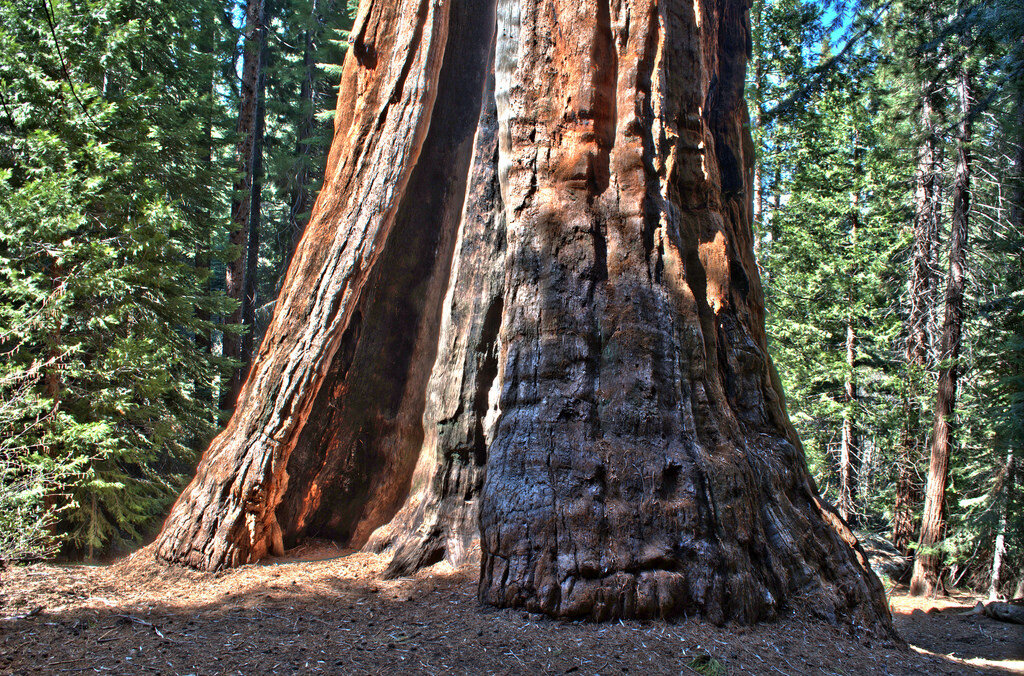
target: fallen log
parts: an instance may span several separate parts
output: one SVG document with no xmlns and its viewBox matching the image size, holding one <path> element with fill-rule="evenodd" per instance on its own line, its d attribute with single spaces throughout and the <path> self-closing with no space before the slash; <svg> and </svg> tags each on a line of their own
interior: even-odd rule
<svg viewBox="0 0 1024 676">
<path fill-rule="evenodd" d="M 1024 625 L 1024 605 L 1019 603 L 1005 602 L 991 602 L 984 604 L 983 615 L 999 621 Z"/>
</svg>

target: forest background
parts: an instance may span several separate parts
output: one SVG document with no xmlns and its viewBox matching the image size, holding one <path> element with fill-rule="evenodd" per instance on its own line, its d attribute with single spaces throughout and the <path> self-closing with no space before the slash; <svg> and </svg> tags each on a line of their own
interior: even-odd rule
<svg viewBox="0 0 1024 676">
<path fill-rule="evenodd" d="M 152 536 L 210 439 L 229 414 L 248 361 L 269 321 L 281 279 L 317 195 L 331 138 L 336 86 L 355 10 L 352 0 L 151 0 L 0 0 L 0 561 L 19 561 L 51 556 L 96 559 L 127 551 Z M 1024 210 L 1024 7 L 1012 0 L 971 4 L 937 0 L 754 0 L 747 97 L 758 158 L 755 177 L 755 245 L 764 285 L 770 350 L 785 387 L 788 406 L 820 490 L 858 530 L 890 539 L 898 549 L 939 558 L 946 584 L 1019 597 L 1024 591 Z M 937 408 L 952 422 L 946 473 L 935 468 Z M 922 529 L 926 498 L 946 509 Z"/>
</svg>

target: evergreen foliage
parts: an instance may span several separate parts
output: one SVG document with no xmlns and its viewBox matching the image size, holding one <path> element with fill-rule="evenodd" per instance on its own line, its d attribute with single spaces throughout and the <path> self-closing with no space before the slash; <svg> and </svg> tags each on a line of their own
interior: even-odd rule
<svg viewBox="0 0 1024 676">
<path fill-rule="evenodd" d="M 217 278 L 227 248 L 224 233 L 231 196 L 231 117 L 235 108 L 238 31 L 232 7 L 204 1 L 135 3 L 122 0 L 44 0 L 40 3 L 0 3 L 0 306 L 0 466 L 4 520 L 0 527 L 0 557 L 10 559 L 54 552 L 54 545 L 89 555 L 138 542 L 176 496 L 218 422 L 214 393 L 227 365 L 212 348 L 222 330 L 236 330 L 215 321 L 232 310 Z M 296 148 L 296 117 L 281 106 L 275 132 L 283 147 Z M 326 132 L 321 124 L 304 143 L 314 147 L 308 181 L 321 172 Z M 298 95 L 296 68 L 281 68 L 281 101 Z M 309 8 L 302 2 L 276 9 L 290 19 Z M 323 105 L 327 92 L 322 75 L 315 74 L 318 96 L 310 105 Z M 315 56 L 336 61 L 341 50 L 332 42 Z M 296 160 L 286 157 L 269 162 L 269 171 L 284 176 L 282 165 Z M 331 27 L 349 21 L 345 12 L 333 14 Z"/>
<path fill-rule="evenodd" d="M 208 69 L 193 48 L 197 37 L 189 3 L 96 2 L 84 5 L 56 2 L 5 4 L 0 19 L 0 72 L 4 93 L 0 146 L 7 149 L 0 172 L 0 336 L 5 354 L 0 373 L 4 405 L 0 422 L 0 448 L 8 460 L 50 479 L 45 491 L 33 486 L 35 497 L 57 510 L 57 530 L 72 547 L 91 551 L 108 543 L 137 539 L 147 525 L 169 505 L 192 463 L 192 439 L 210 436 L 210 404 L 197 400 L 191 383 L 215 377 L 215 363 L 196 349 L 193 337 L 211 330 L 197 318 L 197 311 L 220 309 L 190 266 L 195 241 L 211 226 L 196 217 L 213 209 L 208 185 L 219 178 L 199 159 L 211 103 L 195 77 Z"/>
<path fill-rule="evenodd" d="M 858 433 L 855 462 L 860 465 L 855 515 L 861 526 L 890 535 L 902 431 L 916 428 L 920 447 L 926 449 L 939 359 L 937 351 L 942 295 L 932 290 L 929 305 L 930 358 L 924 370 L 908 364 L 905 357 L 908 276 L 913 243 L 915 173 L 919 148 L 929 133 L 921 124 L 921 92 L 933 86 L 938 212 L 934 289 L 942 289 L 951 205 L 952 161 L 957 120 L 952 82 L 961 61 L 983 75 L 972 114 L 975 130 L 967 316 L 960 367 L 962 375 L 950 486 L 945 494 L 950 517 L 943 545 L 950 582 L 985 586 L 999 531 L 1004 533 L 1003 593 L 1010 593 L 1024 560 L 1019 469 L 1022 389 L 1021 226 L 1012 219 L 1017 179 L 1012 158 L 1021 139 L 1012 96 L 1020 81 L 1019 8 L 991 5 L 976 8 L 907 2 L 857 7 L 844 25 L 841 7 L 797 0 L 755 2 L 754 66 L 748 91 L 761 125 L 753 130 L 760 152 L 755 213 L 760 213 L 759 260 L 764 270 L 769 342 L 787 391 L 788 406 L 822 490 L 833 501 L 840 500 L 840 446 L 844 420 L 851 420 Z M 923 489 L 928 459 L 924 453 L 911 459 L 919 490 Z M 856 338 L 852 372 L 844 356 L 848 325 Z M 919 420 L 907 422 L 907 397 L 914 397 Z M 843 396 L 847 379 L 854 383 L 854 399 Z"/>
</svg>

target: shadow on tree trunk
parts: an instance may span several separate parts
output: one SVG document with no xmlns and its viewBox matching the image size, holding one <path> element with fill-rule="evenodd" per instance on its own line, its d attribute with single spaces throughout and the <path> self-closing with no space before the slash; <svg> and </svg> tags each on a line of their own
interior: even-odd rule
<svg viewBox="0 0 1024 676">
<path fill-rule="evenodd" d="M 284 284 L 280 301 L 228 429 L 215 440 L 158 539 L 158 557 L 208 570 L 251 562 L 311 534 L 395 552 L 388 575 L 402 575 L 443 558 L 460 563 L 479 534 L 482 552 L 481 600 L 563 617 L 673 617 L 696 613 L 715 623 L 772 619 L 787 605 L 887 634 L 892 626 L 881 587 L 847 526 L 817 495 L 768 355 L 760 285 L 750 231 L 753 150 L 742 96 L 749 29 L 744 1 L 716 0 L 675 8 L 649 0 L 438 2 L 363 2 L 343 75 L 336 133 L 323 190 Z M 495 13 L 494 106 L 487 83 Z"/>
</svg>

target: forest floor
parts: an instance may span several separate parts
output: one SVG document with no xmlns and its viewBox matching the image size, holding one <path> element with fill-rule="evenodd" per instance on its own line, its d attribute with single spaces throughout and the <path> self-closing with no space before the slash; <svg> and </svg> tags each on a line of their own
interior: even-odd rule
<svg viewBox="0 0 1024 676">
<path fill-rule="evenodd" d="M 5 570 L 0 591 L 0 673 L 210 674 L 214 673 L 459 674 L 774 674 L 897 674 L 1024 673 L 1024 627 L 966 614 L 976 599 L 965 595 L 928 601 L 895 595 L 891 599 L 896 627 L 910 647 L 851 635 L 849 630 L 793 615 L 753 627 L 716 627 L 696 621 L 592 623 L 560 621 L 481 605 L 475 598 L 476 568 L 452 569 L 441 563 L 410 578 L 388 581 L 379 579 L 387 560 L 370 554 L 344 552 L 322 543 L 294 550 L 282 559 L 212 575 L 156 564 L 147 548 L 109 566 L 41 564 Z"/>
</svg>

